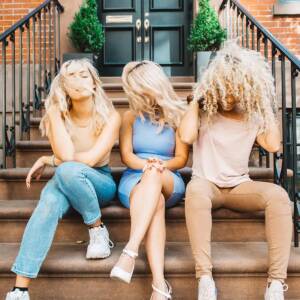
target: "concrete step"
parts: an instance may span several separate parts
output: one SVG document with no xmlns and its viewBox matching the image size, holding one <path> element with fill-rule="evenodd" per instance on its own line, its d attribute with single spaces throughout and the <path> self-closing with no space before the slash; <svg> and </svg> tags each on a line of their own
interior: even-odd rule
<svg viewBox="0 0 300 300">
<path fill-rule="evenodd" d="M 54 172 L 54 168 L 48 167 L 45 171 L 42 177 L 39 181 L 33 181 L 32 186 L 29 190 L 26 188 L 25 181 L 29 168 L 18 168 L 4 169 L 0 170 L 0 200 L 7 200 L 30 199 L 39 199 L 40 192 L 47 181 L 53 176 Z M 273 177 L 273 170 L 270 168 L 259 168 L 254 167 L 250 168 L 250 177 L 255 180 L 268 181 L 272 181 Z M 112 174 L 117 183 L 119 180 L 121 175 L 125 168 L 121 167 L 112 167 Z M 184 168 L 180 170 L 180 171 L 186 183 L 190 180 L 191 174 L 191 168 Z"/>
<path fill-rule="evenodd" d="M 140 250 L 140 255 L 136 262 L 134 277 L 130 286 L 110 279 L 109 272 L 117 260 L 124 245 L 119 243 L 113 250 L 112 256 L 104 260 L 87 261 L 85 257 L 86 245 L 78 244 L 54 244 L 42 268 L 39 278 L 33 281 L 30 289 L 32 300 L 38 299 L 49 300 L 69 300 L 102 299 L 100 300 L 123 299 L 125 294 L 127 299 L 140 300 L 149 299 L 151 292 L 151 277 L 144 250 Z M 263 299 L 267 275 L 267 243 L 248 243 L 212 243 L 212 253 L 214 268 L 214 276 L 218 290 L 218 300 L 256 300 Z M 192 300 L 197 299 L 197 283 L 194 277 L 194 262 L 191 254 L 190 245 L 186 243 L 168 243 L 166 247 L 165 262 L 165 275 L 173 287 L 173 299 L 180 300 Z M 3 299 L 5 294 L 14 284 L 14 278 L 10 270 L 19 248 L 19 244 L 11 244 L 1 243 L 0 248 L 0 298 Z M 299 300 L 300 290 L 300 248 L 292 248 L 291 256 L 288 269 L 288 279 L 289 289 L 286 295 L 286 300 Z"/>
<path fill-rule="evenodd" d="M 51 147 L 48 140 L 31 140 L 29 141 L 17 141 L 16 144 L 17 151 L 16 152 L 16 160 L 17 166 L 22 168 L 31 167 L 36 160 L 40 157 L 44 155 L 52 155 Z M 114 167 L 125 166 L 122 162 L 120 155 L 119 142 L 116 143 L 112 150 L 110 158 L 110 166 Z M 189 160 L 187 164 L 188 168 L 192 166 L 192 147 L 190 147 L 190 151 Z"/>
<path fill-rule="evenodd" d="M 222 208 L 217 210 L 213 211 L 213 223 L 212 240 L 217 242 L 258 241 L 265 241 L 264 212 L 246 213 L 241 213 Z M 34 209 L 37 204 L 37 200 L 0 200 L 0 243 L 7 242 L 20 242 L 26 225 Z M 119 242 L 125 242 L 128 240 L 130 228 L 130 221 L 129 210 L 121 206 L 117 200 L 109 206 L 102 209 L 103 219 L 107 226 L 112 240 Z M 71 210 L 60 223 L 55 238 L 55 242 L 65 242 L 88 241 L 88 236 L 87 229 L 78 213 L 73 210 Z M 166 211 L 167 237 L 167 241 L 174 242 L 188 242 L 188 234 L 186 229 L 184 207 L 184 201 L 181 204 Z"/>
</svg>

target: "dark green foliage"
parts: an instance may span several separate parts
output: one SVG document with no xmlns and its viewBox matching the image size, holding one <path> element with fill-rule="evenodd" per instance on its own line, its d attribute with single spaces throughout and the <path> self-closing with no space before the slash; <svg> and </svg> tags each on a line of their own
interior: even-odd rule
<svg viewBox="0 0 300 300">
<path fill-rule="evenodd" d="M 100 51 L 103 46 L 105 40 L 102 25 L 99 20 L 97 14 L 97 5 L 95 0 L 83 0 L 83 4 L 81 6 L 79 10 L 75 15 L 73 21 L 69 27 L 69 31 L 68 35 L 72 42 L 75 48 L 82 52 L 91 52 L 97 55 Z"/>
<path fill-rule="evenodd" d="M 219 22 L 218 17 L 215 11 L 211 6 L 209 0 L 199 0 L 199 12 L 194 21 L 191 30 L 189 38 L 189 49 L 195 51 L 214 51 L 219 49 L 222 43 L 226 38 L 226 30 L 222 29 L 222 28 Z"/>
</svg>

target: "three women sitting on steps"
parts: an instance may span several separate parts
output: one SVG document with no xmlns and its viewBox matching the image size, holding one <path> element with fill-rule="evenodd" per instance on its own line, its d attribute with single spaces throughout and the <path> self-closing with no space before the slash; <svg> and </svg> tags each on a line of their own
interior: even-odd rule
<svg viewBox="0 0 300 300">
<path fill-rule="evenodd" d="M 130 208 L 131 223 L 130 238 L 109 276 L 130 283 L 141 242 L 145 237 L 145 246 L 153 279 L 151 300 L 171 299 L 171 287 L 164 277 L 165 221 L 165 207 L 172 207 L 183 198 L 185 189 L 183 181 L 177 170 L 185 166 L 188 158 L 188 144 L 193 144 L 193 176 L 187 187 L 185 203 L 186 221 L 196 266 L 196 276 L 199 280 L 198 300 L 217 300 L 217 291 L 212 276 L 211 245 L 212 209 L 223 207 L 244 212 L 265 210 L 269 260 L 268 282 L 264 300 L 283 300 L 292 235 L 292 217 L 289 197 L 282 188 L 274 184 L 252 181 L 249 177 L 248 161 L 254 142 L 270 152 L 278 152 L 281 137 L 277 122 L 277 109 L 273 78 L 268 64 L 259 53 L 241 48 L 231 42 L 218 52 L 194 90 L 193 100 L 188 106 L 176 96 L 171 84 L 161 68 L 151 61 L 131 62 L 124 67 L 122 78 L 123 86 L 129 100 L 130 110 L 124 114 L 120 134 L 120 149 L 122 161 L 127 167 L 119 183 L 118 196 L 123 206 Z M 90 240 L 86 258 L 103 258 L 109 255 L 111 244 L 107 230 L 101 220 L 100 206 L 106 205 L 114 198 L 116 187 L 107 165 L 110 152 L 117 138 L 121 121 L 119 116 L 101 88 L 99 80 L 93 67 L 88 62 L 72 61 L 64 64 L 54 81 L 46 105 L 46 114 L 40 125 L 49 138 L 54 153 L 54 157 L 42 157 L 34 165 L 28 175 L 27 181 L 28 187 L 32 176 L 40 177 L 45 165 L 59 165 L 54 176 L 43 189 L 39 203 L 26 227 L 19 254 L 11 270 L 18 275 L 14 291 L 8 293 L 6 300 L 29 300 L 28 288 L 30 278 L 36 277 L 50 247 L 59 219 L 72 207 L 81 214 L 85 223 L 89 226 Z"/>
</svg>

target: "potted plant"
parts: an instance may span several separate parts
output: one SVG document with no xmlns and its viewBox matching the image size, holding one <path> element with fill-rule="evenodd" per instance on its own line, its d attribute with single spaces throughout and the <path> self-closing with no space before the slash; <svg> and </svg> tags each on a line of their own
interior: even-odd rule
<svg viewBox="0 0 300 300">
<path fill-rule="evenodd" d="M 214 57 L 215 53 L 220 47 L 222 43 L 226 38 L 226 31 L 221 26 L 219 22 L 218 17 L 214 9 L 210 4 L 210 0 L 199 0 L 199 12 L 193 22 L 188 41 L 189 49 L 197 53 L 197 79 L 200 79 L 202 73 L 206 69 L 211 58 Z"/>
<path fill-rule="evenodd" d="M 93 61 L 97 59 L 103 46 L 105 40 L 104 35 L 103 28 L 98 18 L 97 11 L 97 7 L 96 0 L 83 0 L 83 3 L 80 7 L 79 11 L 75 15 L 73 21 L 69 26 L 68 36 L 72 42 L 73 46 L 80 52 L 78 53 L 65 53 L 63 56 L 63 61 L 74 59 L 87 58 Z"/>
</svg>

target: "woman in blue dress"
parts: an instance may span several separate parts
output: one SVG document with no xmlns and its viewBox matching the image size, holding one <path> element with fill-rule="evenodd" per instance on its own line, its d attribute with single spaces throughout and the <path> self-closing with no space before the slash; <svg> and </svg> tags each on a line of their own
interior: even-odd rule
<svg viewBox="0 0 300 300">
<path fill-rule="evenodd" d="M 184 182 L 177 170 L 185 166 L 188 158 L 188 146 L 180 141 L 177 131 L 177 127 L 186 108 L 185 103 L 179 99 L 174 91 L 171 83 L 159 65 L 149 61 L 141 62 L 130 62 L 124 68 L 122 77 L 123 87 L 128 97 L 130 108 L 124 115 L 121 128 L 120 139 L 120 149 L 122 161 L 127 167 L 121 178 L 118 191 L 120 201 L 125 207 L 130 208 L 131 222 L 130 238 L 117 263 L 111 271 L 111 277 L 130 283 L 134 267 L 135 259 L 138 255 L 139 247 L 144 238 L 147 255 L 153 277 L 152 292 L 151 300 L 171 299 L 171 288 L 164 276 L 164 253 L 166 236 L 165 221 L 165 209 L 173 206 L 183 199 L 185 188 Z"/>
</svg>

